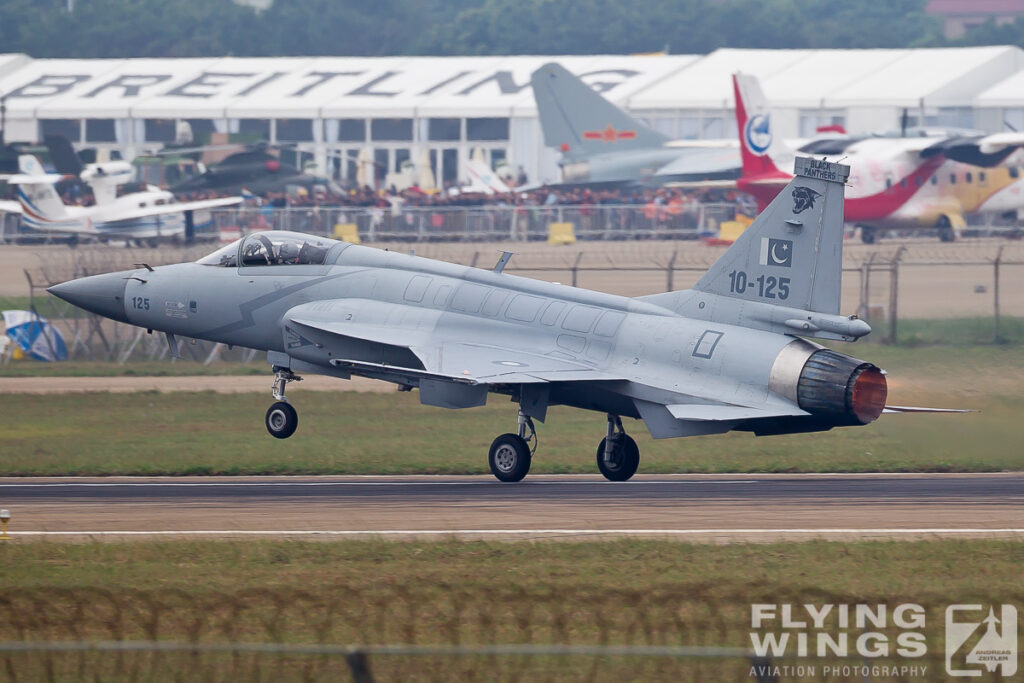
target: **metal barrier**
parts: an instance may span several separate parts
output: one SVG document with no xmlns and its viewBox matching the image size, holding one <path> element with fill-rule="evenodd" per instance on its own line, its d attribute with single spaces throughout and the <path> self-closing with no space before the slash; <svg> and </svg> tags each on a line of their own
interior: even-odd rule
<svg viewBox="0 0 1024 683">
<path fill-rule="evenodd" d="M 547 239 L 549 222 L 571 222 L 578 240 L 663 239 L 694 239 L 703 234 L 717 233 L 719 223 L 734 218 L 737 207 L 729 203 L 708 204 L 691 203 L 683 207 L 631 205 L 584 205 L 518 206 L 506 205 L 381 208 L 377 207 L 294 207 L 278 209 L 256 208 L 219 209 L 212 211 L 214 230 L 244 233 L 256 230 L 279 229 L 330 235 L 337 224 L 355 224 L 361 240 L 369 242 L 440 242 L 533 241 Z"/>
</svg>

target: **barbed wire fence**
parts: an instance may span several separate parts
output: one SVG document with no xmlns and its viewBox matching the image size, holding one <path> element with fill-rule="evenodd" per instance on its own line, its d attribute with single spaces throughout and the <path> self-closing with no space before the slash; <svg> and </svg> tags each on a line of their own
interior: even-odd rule
<svg viewBox="0 0 1024 683">
<path fill-rule="evenodd" d="M 1003 342 L 1007 292 L 1011 296 L 1010 315 L 1023 311 L 1024 242 L 994 240 L 973 240 L 945 246 L 922 239 L 877 245 L 847 244 L 843 268 L 848 308 L 877 328 L 872 338 L 894 344 L 899 340 L 900 320 L 926 316 L 905 314 L 907 304 L 930 303 L 930 310 L 946 306 L 939 317 L 949 317 L 949 313 L 990 322 L 992 330 L 985 341 Z M 44 288 L 77 277 L 132 268 L 134 264 L 145 263 L 154 266 L 198 259 L 210 250 L 209 244 L 182 248 L 139 249 L 85 246 L 74 249 L 50 248 L 24 269 L 30 304 L 59 327 L 68 342 L 70 358 L 81 360 L 102 360 L 120 362 L 168 359 L 169 351 L 161 336 L 83 312 L 46 294 Z M 631 296 L 681 289 L 692 285 L 723 253 L 726 246 L 710 246 L 692 242 L 638 240 L 618 243 L 589 243 L 567 247 L 535 246 L 514 257 L 506 272 Z M 503 245 L 471 243 L 398 244 L 386 248 L 477 267 L 489 267 Z M 185 359 L 209 364 L 217 360 L 251 362 L 258 359 L 254 351 L 200 341 L 180 346 Z M 942 287 L 944 279 L 966 273 L 973 279 L 973 294 L 954 303 Z"/>
<path fill-rule="evenodd" d="M 458 680 L 779 680 L 775 667 L 794 667 L 785 680 L 944 680 L 944 619 L 948 595 L 850 595 L 766 585 L 734 586 L 713 583 L 645 589 L 598 590 L 584 586 L 557 590 L 538 585 L 522 589 L 422 583 L 415 585 L 374 584 L 334 586 L 314 592 L 273 587 L 223 591 L 39 588 L 0 590 L 0 671 L 10 681 L 63 680 Z M 799 656 L 795 641 L 781 652 L 756 654 L 751 635 L 785 631 L 776 618 L 769 626 L 752 627 L 752 603 L 779 605 L 865 605 L 875 612 L 884 605 L 882 622 L 858 629 L 833 617 L 811 634 L 810 656 Z M 957 602 L 983 605 L 1024 604 L 1024 592 L 994 595 L 958 596 Z M 920 633 L 926 651 L 905 658 L 898 655 L 899 634 L 909 630 Z M 818 657 L 814 645 L 818 632 L 849 643 L 848 652 Z M 894 606 L 907 603 L 920 606 L 924 622 L 910 627 L 895 618 Z M 854 644 L 858 634 L 865 629 L 877 634 L 868 653 Z"/>
</svg>

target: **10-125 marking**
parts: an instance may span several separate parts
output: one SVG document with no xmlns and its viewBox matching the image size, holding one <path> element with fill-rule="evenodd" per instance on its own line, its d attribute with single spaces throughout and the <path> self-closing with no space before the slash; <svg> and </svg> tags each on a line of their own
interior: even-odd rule
<svg viewBox="0 0 1024 683">
<path fill-rule="evenodd" d="M 743 271 L 735 271 L 729 272 L 730 284 L 730 292 L 742 294 L 751 289 L 757 289 L 757 296 L 764 298 L 786 300 L 790 293 L 790 278 L 761 275 L 752 279 Z"/>
</svg>

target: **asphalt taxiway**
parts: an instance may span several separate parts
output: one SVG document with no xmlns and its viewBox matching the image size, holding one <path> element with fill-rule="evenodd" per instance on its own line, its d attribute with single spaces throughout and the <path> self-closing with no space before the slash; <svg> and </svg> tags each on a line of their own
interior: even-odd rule
<svg viewBox="0 0 1024 683">
<path fill-rule="evenodd" d="M 659 535 L 711 541 L 865 537 L 872 538 L 964 537 L 971 536 L 1024 538 L 1024 473 L 991 474 L 755 475 L 640 475 L 625 483 L 610 483 L 595 475 L 532 475 L 519 484 L 503 484 L 488 476 L 329 477 L 0 478 L 0 506 L 12 511 L 11 531 L 23 538 L 80 538 L 113 536 L 178 535 L 409 536 L 509 537 Z"/>
</svg>

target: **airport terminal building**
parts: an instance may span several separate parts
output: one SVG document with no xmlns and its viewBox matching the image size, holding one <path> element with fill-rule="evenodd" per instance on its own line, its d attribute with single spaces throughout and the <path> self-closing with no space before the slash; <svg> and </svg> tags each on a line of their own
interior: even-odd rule
<svg viewBox="0 0 1024 683">
<path fill-rule="evenodd" d="M 463 164 L 477 148 L 493 166 L 504 159 L 514 173 L 521 169 L 531 181 L 558 180 L 557 152 L 545 148 L 529 83 L 531 73 L 545 63 L 555 60 L 619 105 L 673 138 L 724 139 L 736 135 L 731 74 L 740 71 L 758 76 L 776 112 L 776 133 L 787 138 L 809 136 L 822 125 L 843 125 L 850 134 L 898 129 L 905 110 L 909 124 L 981 129 L 985 131 L 1024 130 L 1024 51 L 1014 46 L 966 48 L 841 50 L 770 50 L 720 49 L 707 55 L 592 56 L 234 58 L 136 59 L 35 59 L 19 54 L 0 54 L 0 93 L 6 106 L 5 140 L 35 142 L 47 134 L 62 133 L 79 146 L 116 148 L 129 158 L 175 141 L 187 129 L 198 140 L 215 133 L 249 133 L 253 138 L 292 145 L 300 154 L 340 180 L 354 180 L 359 155 L 370 156 L 381 171 L 397 171 L 403 162 L 429 163 L 438 181 L 455 183 L 464 179 Z"/>
</svg>

